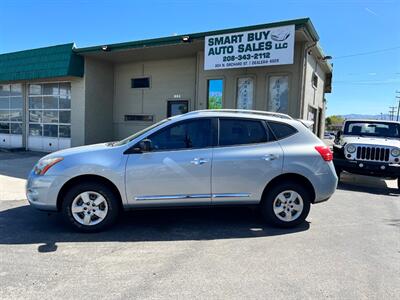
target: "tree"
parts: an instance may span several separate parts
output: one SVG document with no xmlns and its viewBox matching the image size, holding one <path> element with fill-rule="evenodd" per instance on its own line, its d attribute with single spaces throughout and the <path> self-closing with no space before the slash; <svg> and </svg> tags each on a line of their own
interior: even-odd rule
<svg viewBox="0 0 400 300">
<path fill-rule="evenodd" d="M 341 116 L 337 115 L 331 115 L 333 116 L 328 116 L 325 121 L 326 127 L 329 130 L 335 129 L 343 124 L 344 120 L 345 119 Z"/>
</svg>

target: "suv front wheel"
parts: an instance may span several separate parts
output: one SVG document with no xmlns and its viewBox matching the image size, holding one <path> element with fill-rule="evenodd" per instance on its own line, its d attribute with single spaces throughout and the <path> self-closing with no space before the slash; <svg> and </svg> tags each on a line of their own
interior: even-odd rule
<svg viewBox="0 0 400 300">
<path fill-rule="evenodd" d="M 301 185 L 296 182 L 287 182 L 276 185 L 266 192 L 263 199 L 262 198 L 261 209 L 262 213 L 266 221 L 271 224 L 279 227 L 288 228 L 293 227 L 304 222 L 309 213 L 311 198 L 306 189 Z"/>
<path fill-rule="evenodd" d="M 62 207 L 62 211 L 65 219 L 75 230 L 86 232 L 96 232 L 102 230 L 111 225 L 116 221 L 119 211 L 118 201 L 115 195 L 107 186 L 94 182 L 86 182 L 73 186 L 65 195 Z"/>
</svg>

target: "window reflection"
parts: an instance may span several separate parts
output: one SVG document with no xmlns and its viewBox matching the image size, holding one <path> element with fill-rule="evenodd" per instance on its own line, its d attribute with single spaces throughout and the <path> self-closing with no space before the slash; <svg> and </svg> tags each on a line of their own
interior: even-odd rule
<svg viewBox="0 0 400 300">
<path fill-rule="evenodd" d="M 44 84 L 34 84 L 30 85 L 28 90 L 29 92 L 29 135 L 34 136 L 57 137 L 70 138 L 71 108 L 71 83 L 46 83 Z"/>
<path fill-rule="evenodd" d="M 288 76 L 270 76 L 269 79 L 269 92 L 268 107 L 268 111 L 278 112 L 283 113 L 288 113 L 288 98 L 289 94 L 288 85 Z"/>
<path fill-rule="evenodd" d="M 208 87 L 207 108 L 210 109 L 222 109 L 223 91 L 223 79 L 210 79 L 212 80 L 208 80 Z"/>
</svg>

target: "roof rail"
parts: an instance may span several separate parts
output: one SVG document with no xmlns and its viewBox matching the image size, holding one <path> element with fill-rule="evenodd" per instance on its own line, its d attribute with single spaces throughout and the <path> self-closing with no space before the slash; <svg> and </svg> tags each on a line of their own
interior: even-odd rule
<svg viewBox="0 0 400 300">
<path fill-rule="evenodd" d="M 202 110 L 192 111 L 186 114 L 192 114 L 200 112 L 209 112 L 216 113 L 221 112 L 236 113 L 240 113 L 251 114 L 269 116 L 276 117 L 284 119 L 293 119 L 289 115 L 281 113 L 265 111 L 252 110 L 242 109 L 205 109 L 207 110 Z"/>
</svg>

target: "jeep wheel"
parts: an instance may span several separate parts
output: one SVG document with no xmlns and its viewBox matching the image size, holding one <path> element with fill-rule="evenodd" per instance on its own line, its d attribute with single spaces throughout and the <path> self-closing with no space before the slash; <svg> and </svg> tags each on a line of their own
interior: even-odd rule
<svg viewBox="0 0 400 300">
<path fill-rule="evenodd" d="M 271 189 L 267 191 L 261 204 L 261 211 L 266 221 L 271 224 L 279 227 L 288 228 L 293 227 L 304 222 L 309 213 L 311 198 L 307 190 L 301 185 L 295 182 L 286 182 L 275 186 Z"/>
<path fill-rule="evenodd" d="M 76 230 L 86 232 L 96 232 L 102 230 L 111 225 L 116 221 L 119 211 L 118 200 L 112 191 L 107 187 L 101 184 L 94 182 L 88 182 L 73 186 L 67 193 L 65 196 L 62 207 L 62 211 L 67 222 Z"/>
</svg>

